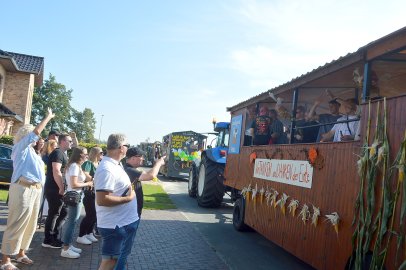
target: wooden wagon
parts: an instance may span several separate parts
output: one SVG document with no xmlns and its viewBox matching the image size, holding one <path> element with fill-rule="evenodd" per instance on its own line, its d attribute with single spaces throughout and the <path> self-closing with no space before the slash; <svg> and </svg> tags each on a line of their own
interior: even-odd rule
<svg viewBox="0 0 406 270">
<path fill-rule="evenodd" d="M 328 89 L 336 96 L 343 98 L 357 98 L 360 102 L 360 141 L 295 144 L 247 145 L 241 135 L 240 150 L 228 153 L 225 171 L 225 185 L 238 190 L 244 195 L 235 202 L 234 222 L 240 230 L 246 224 L 300 259 L 318 269 L 343 269 L 351 263 L 354 268 L 364 267 L 372 263 L 380 266 L 382 260 L 387 269 L 397 269 L 406 260 L 405 237 L 406 182 L 400 180 L 404 164 L 398 155 L 405 146 L 406 114 L 406 28 L 402 28 L 336 60 L 315 69 L 288 82 L 229 108 L 232 118 L 243 116 L 242 127 L 247 126 L 249 108 L 263 104 L 272 107 L 275 103 L 274 97 L 282 97 L 294 114 L 298 105 L 311 106 L 316 98 Z M 378 144 L 374 144 L 374 137 L 376 133 L 386 136 L 389 147 L 385 160 L 385 166 L 377 161 L 379 149 L 384 145 L 384 138 L 380 138 Z M 318 109 L 318 113 L 328 112 L 327 103 Z M 289 129 L 295 130 L 295 120 L 292 116 Z M 317 223 L 311 220 L 317 213 L 318 208 L 320 212 Z M 361 163 L 363 158 L 367 159 L 366 165 Z M 290 197 L 283 199 L 283 193 Z M 245 132 L 243 127 L 239 132 Z"/>
</svg>

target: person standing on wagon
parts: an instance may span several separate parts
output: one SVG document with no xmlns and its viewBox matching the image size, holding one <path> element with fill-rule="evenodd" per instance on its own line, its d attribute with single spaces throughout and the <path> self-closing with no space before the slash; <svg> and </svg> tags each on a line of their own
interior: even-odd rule
<svg viewBox="0 0 406 270">
<path fill-rule="evenodd" d="M 359 126 L 360 122 L 359 117 L 357 114 L 357 101 L 351 98 L 343 101 L 343 104 L 345 115 L 338 119 L 337 122 L 343 121 L 354 120 L 356 121 L 339 123 L 335 124 L 329 132 L 322 134 L 322 142 L 329 141 L 333 138 L 333 141 L 336 142 L 346 141 L 359 140 Z"/>
<path fill-rule="evenodd" d="M 268 108 L 266 105 L 261 105 L 260 109 L 259 110 L 259 116 L 256 117 L 253 122 L 251 127 L 250 132 L 253 138 L 253 145 L 268 145 L 270 141 L 271 137 L 270 129 L 272 122 L 272 121 L 268 114 L 269 113 Z"/>
<path fill-rule="evenodd" d="M 16 255 L 16 262 L 26 264 L 33 264 L 33 260 L 29 259 L 25 252 L 29 247 L 36 229 L 42 191 L 42 186 L 45 181 L 44 163 L 39 155 L 37 155 L 33 147 L 40 137 L 39 136 L 47 124 L 55 115 L 48 107 L 48 114 L 35 128 L 31 125 L 25 125 L 20 128 L 14 138 L 14 145 L 12 150 L 13 170 L 9 192 L 9 203 L 8 201 L 9 212 L 7 220 L 7 226 L 3 234 L 2 247 L 2 262 L 1 269 L 10 270 L 19 269 L 11 263 L 10 255 Z"/>
</svg>

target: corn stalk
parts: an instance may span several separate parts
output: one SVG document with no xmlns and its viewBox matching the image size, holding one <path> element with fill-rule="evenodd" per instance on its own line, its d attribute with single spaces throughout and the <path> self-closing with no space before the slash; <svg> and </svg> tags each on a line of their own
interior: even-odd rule
<svg viewBox="0 0 406 270">
<path fill-rule="evenodd" d="M 353 254 L 350 260 L 350 265 L 352 265 L 354 261 L 354 254 L 355 256 L 355 269 L 360 269 L 362 261 L 362 242 L 365 228 L 364 227 L 364 183 L 367 175 L 369 160 L 369 148 L 368 150 L 371 125 L 371 103 L 369 100 L 368 109 L 367 130 L 364 142 L 362 148 L 361 152 L 361 156 L 358 162 L 358 172 L 360 179 L 360 183 L 359 192 L 355 203 L 354 216 L 352 224 L 353 226 L 356 222 L 356 227 L 352 236 L 352 242 Z"/>
<path fill-rule="evenodd" d="M 402 244 L 404 240 L 405 234 L 406 212 L 406 203 L 405 199 L 406 193 L 406 186 L 404 183 L 405 164 L 406 154 L 406 131 L 405 129 L 404 139 L 402 143 L 396 158 L 393 165 L 391 169 L 390 178 L 394 171 L 398 169 L 398 177 L 394 194 L 393 204 L 390 223 L 389 228 L 389 232 L 393 232 L 393 228 L 394 224 L 396 208 L 399 195 L 401 195 L 401 208 L 399 220 L 400 227 L 399 229 L 399 233 L 397 233 L 397 247 L 396 262 Z M 387 240 L 385 248 L 383 252 L 383 261 L 380 267 L 381 270 L 384 266 L 384 263 L 389 246 L 391 237 L 393 233 L 390 233 Z M 403 188 L 403 194 L 401 194 L 402 186 Z"/>
<path fill-rule="evenodd" d="M 381 251 L 383 238 L 388 230 L 388 221 L 392 214 L 392 209 L 394 210 L 391 190 L 391 186 L 389 182 L 391 178 L 391 172 L 388 173 L 389 165 L 389 142 L 387 136 L 387 130 L 386 107 L 386 98 L 384 98 L 384 125 L 382 137 L 383 145 L 378 149 L 377 164 L 375 164 L 381 168 L 381 195 L 383 207 L 381 207 L 382 211 L 378 216 L 380 217 L 377 238 L 374 246 L 371 264 L 371 269 L 381 269 L 383 268 L 387 252 L 387 248 Z M 388 241 L 390 241 L 391 232 L 388 237 Z"/>
</svg>

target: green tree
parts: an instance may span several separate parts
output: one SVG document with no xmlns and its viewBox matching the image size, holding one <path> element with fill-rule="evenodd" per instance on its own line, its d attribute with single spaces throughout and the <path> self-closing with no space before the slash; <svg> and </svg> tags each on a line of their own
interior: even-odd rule
<svg viewBox="0 0 406 270">
<path fill-rule="evenodd" d="M 70 102 L 72 98 L 71 94 L 73 90 L 67 90 L 65 85 L 57 82 L 54 75 L 50 74 L 48 79 L 44 83 L 43 85 L 34 89 L 33 98 L 31 119 L 31 123 L 37 125 L 43 118 L 46 115 L 48 106 L 54 111 L 56 115 L 51 121 L 47 130 L 56 129 L 62 131 L 66 131 L 71 124 L 72 108 Z"/>
<path fill-rule="evenodd" d="M 78 140 L 83 142 L 90 143 L 95 143 L 94 132 L 96 128 L 96 119 L 95 119 L 93 111 L 89 108 L 85 108 L 83 112 L 78 111 L 74 109 L 72 109 L 72 117 L 74 121 L 72 121 L 69 125 L 72 131 L 76 133 Z"/>
</svg>

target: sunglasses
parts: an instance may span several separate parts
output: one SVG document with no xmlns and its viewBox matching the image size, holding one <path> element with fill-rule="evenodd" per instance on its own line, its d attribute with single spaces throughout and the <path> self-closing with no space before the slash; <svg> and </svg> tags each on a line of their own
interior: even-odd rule
<svg viewBox="0 0 406 270">
<path fill-rule="evenodd" d="M 130 144 L 124 144 L 121 146 L 127 146 L 125 147 L 130 148 Z"/>
</svg>

